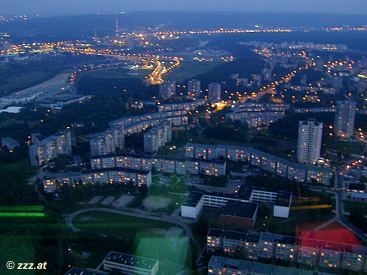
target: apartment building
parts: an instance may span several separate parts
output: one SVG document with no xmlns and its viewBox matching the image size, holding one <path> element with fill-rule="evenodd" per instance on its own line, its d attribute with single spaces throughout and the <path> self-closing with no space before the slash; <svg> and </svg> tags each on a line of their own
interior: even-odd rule
<svg viewBox="0 0 367 275">
<path fill-rule="evenodd" d="M 323 129 L 323 123 L 310 119 L 306 121 L 300 121 L 299 124 L 298 134 L 297 155 L 297 161 L 301 163 L 305 163 L 310 164 L 315 162 L 320 159 L 321 148 Z"/>
<path fill-rule="evenodd" d="M 41 166 L 46 164 L 60 155 L 66 155 L 71 154 L 72 148 L 71 133 L 69 129 L 66 129 L 46 138 L 41 140 L 36 143 L 32 144 L 29 148 L 29 153 L 30 161 L 32 166 Z"/>
<path fill-rule="evenodd" d="M 188 143 L 185 147 L 185 157 L 192 158 L 196 158 L 209 160 L 218 159 L 224 159 L 232 161 L 238 161 L 247 163 L 261 168 L 266 171 L 273 173 L 286 178 L 300 182 L 312 182 L 314 181 L 323 184 L 329 184 L 333 174 L 331 168 L 297 163 L 286 159 L 274 156 L 256 149 L 244 146 L 196 144 Z"/>
<path fill-rule="evenodd" d="M 130 168 L 135 169 L 150 170 L 154 169 L 159 172 L 166 173 L 171 173 L 197 175 L 203 174 L 209 176 L 222 176 L 226 175 L 226 162 L 222 160 L 213 160 L 213 161 L 198 159 L 177 159 L 161 157 L 156 157 L 149 155 L 127 154 L 123 154 L 119 155 L 91 156 L 91 165 L 92 169 L 97 169 L 119 167 Z"/>
<path fill-rule="evenodd" d="M 235 259 L 231 258 L 216 256 L 212 256 L 208 264 L 208 274 L 213 275 L 234 275 L 232 274 L 241 275 L 271 275 L 286 274 L 309 275 L 326 275 L 327 273 L 320 272 L 316 272 L 309 270 L 287 267 L 280 266 L 269 264 L 260 263 L 252 261 Z"/>
<path fill-rule="evenodd" d="M 278 260 L 282 262 L 302 264 L 311 268 L 318 267 L 334 270 L 341 268 L 349 270 L 366 272 L 366 264 L 367 248 L 363 246 L 346 244 L 341 239 L 339 243 L 323 241 L 316 239 L 305 239 L 302 237 L 296 237 L 270 233 L 268 232 L 233 231 L 218 229 L 209 229 L 207 237 L 207 250 L 210 254 L 223 252 L 225 255 L 239 257 L 249 260 L 267 260 L 271 259 Z M 251 248 L 251 253 L 248 252 L 248 248 Z"/>
<path fill-rule="evenodd" d="M 191 101 L 185 102 L 179 102 L 175 103 L 163 104 L 158 105 L 158 111 L 160 112 L 175 111 L 180 110 L 193 111 L 199 107 L 205 105 L 205 100 L 201 99 L 196 99 Z"/>
<path fill-rule="evenodd" d="M 124 139 L 126 135 L 140 133 L 150 128 L 161 124 L 170 123 L 170 125 L 177 127 L 186 126 L 188 123 L 187 110 L 175 110 L 173 111 L 167 111 L 127 117 L 122 118 L 109 123 L 110 127 L 106 131 L 99 133 L 90 135 L 90 148 L 92 156 L 116 153 L 120 149 L 124 148 Z"/>
<path fill-rule="evenodd" d="M 107 130 L 103 132 L 90 135 L 90 151 L 92 156 L 97 155 L 105 155 L 112 154 L 116 152 L 116 150 L 121 149 L 124 147 L 124 133 L 122 128 L 112 127 Z"/>
<path fill-rule="evenodd" d="M 147 132 L 144 135 L 144 151 L 147 153 L 156 153 L 159 149 L 161 147 L 168 143 L 172 140 L 172 129 L 171 124 L 170 122 L 166 122 L 152 128 Z"/>
<path fill-rule="evenodd" d="M 260 128 L 269 126 L 272 123 L 279 120 L 285 116 L 285 112 L 290 108 L 290 104 L 281 104 L 263 103 L 259 103 L 248 102 L 237 105 L 232 112 L 226 114 L 225 117 L 228 120 L 235 121 L 239 121 L 243 123 L 247 123 L 249 127 L 254 128 Z"/>
<path fill-rule="evenodd" d="M 42 179 L 43 183 L 44 192 L 48 193 L 52 193 L 56 191 L 60 187 L 66 185 L 74 187 L 78 185 L 91 183 L 94 184 L 125 184 L 130 182 L 139 187 L 144 185 L 149 187 L 152 184 L 151 171 L 133 169 L 123 168 L 107 168 L 105 169 L 95 169 L 87 170 L 80 172 L 61 173 L 53 174 L 48 174 Z"/>
<path fill-rule="evenodd" d="M 336 136 L 343 139 L 350 138 L 354 133 L 355 116 L 356 110 L 356 102 L 354 102 L 349 100 L 345 100 L 343 101 L 337 101 L 336 104 L 335 121 L 334 125 L 334 129 Z"/>
<path fill-rule="evenodd" d="M 201 84 L 200 80 L 194 79 L 192 79 L 188 81 L 188 97 L 192 99 L 196 99 L 200 96 L 201 90 Z"/>
<path fill-rule="evenodd" d="M 221 84 L 217 83 L 210 83 L 208 87 L 208 101 L 211 103 L 215 103 L 220 101 L 221 99 Z"/>
</svg>

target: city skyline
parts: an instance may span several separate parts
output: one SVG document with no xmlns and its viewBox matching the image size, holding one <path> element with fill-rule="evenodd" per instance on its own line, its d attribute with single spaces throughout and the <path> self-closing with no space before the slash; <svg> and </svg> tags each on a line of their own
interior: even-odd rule
<svg viewBox="0 0 367 275">
<path fill-rule="evenodd" d="M 108 13 L 113 13 L 125 11 L 203 11 L 209 12 L 217 11 L 256 12 L 292 12 L 315 13 L 344 14 L 360 14 L 367 15 L 367 5 L 363 5 L 363 0 L 353 0 L 349 1 L 341 0 L 334 1 L 330 0 L 321 1 L 313 0 L 308 1 L 302 0 L 298 1 L 280 0 L 274 6 L 272 0 L 249 1 L 231 0 L 227 1 L 217 0 L 212 1 L 206 0 L 197 1 L 191 0 L 184 1 L 174 0 L 161 0 L 150 2 L 143 0 L 128 0 L 123 2 L 116 0 L 110 0 L 108 4 L 101 4 L 100 1 L 94 0 L 88 1 L 88 6 L 80 0 L 73 1 L 69 0 L 65 1 L 57 1 L 35 0 L 30 3 L 28 1 L 20 0 L 13 1 L 7 0 L 3 0 L 0 4 L 0 9 L 3 15 L 14 15 L 29 14 L 52 15 L 75 14 Z"/>
</svg>

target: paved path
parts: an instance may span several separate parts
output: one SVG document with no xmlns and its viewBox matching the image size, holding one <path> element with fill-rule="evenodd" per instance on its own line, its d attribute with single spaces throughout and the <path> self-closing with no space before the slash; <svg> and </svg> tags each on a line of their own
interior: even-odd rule
<svg viewBox="0 0 367 275">
<path fill-rule="evenodd" d="M 104 212 L 111 213 L 119 215 L 128 216 L 158 221 L 162 222 L 171 223 L 177 226 L 182 227 L 185 232 L 185 236 L 193 240 L 194 245 L 198 248 L 198 251 L 200 251 L 200 247 L 193 236 L 190 226 L 177 217 L 172 217 L 172 216 L 149 213 L 141 210 L 125 208 L 120 210 L 107 208 L 85 208 L 87 209 L 82 209 L 65 216 L 65 222 L 67 226 L 71 228 L 73 232 L 78 232 L 82 230 L 73 225 L 73 221 L 75 217 L 81 214 L 92 212 Z"/>
</svg>

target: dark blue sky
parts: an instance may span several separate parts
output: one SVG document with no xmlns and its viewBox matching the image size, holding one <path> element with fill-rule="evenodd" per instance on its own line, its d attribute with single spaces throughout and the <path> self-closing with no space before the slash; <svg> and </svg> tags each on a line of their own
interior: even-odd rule
<svg viewBox="0 0 367 275">
<path fill-rule="evenodd" d="M 294 12 L 311 12 L 353 14 L 367 14 L 367 0 L 0 0 L 0 15 L 17 14 L 39 14 L 43 15 L 64 14 L 82 14 L 100 12 L 112 13 L 123 10 L 130 11 L 183 11 L 187 10 L 196 11 L 265 11 L 283 12 L 281 11 Z"/>
</svg>

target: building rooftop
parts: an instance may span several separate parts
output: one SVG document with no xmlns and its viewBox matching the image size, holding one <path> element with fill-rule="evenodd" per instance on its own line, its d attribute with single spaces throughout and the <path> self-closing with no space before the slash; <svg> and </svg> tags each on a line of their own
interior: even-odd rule
<svg viewBox="0 0 367 275">
<path fill-rule="evenodd" d="M 247 199 L 249 200 L 253 191 L 256 190 L 275 193 L 278 195 L 274 204 L 280 206 L 289 206 L 291 201 L 292 195 L 290 189 L 284 190 L 280 190 L 278 189 L 274 186 L 263 186 L 248 184 L 244 185 L 241 185 L 239 193 L 240 195 L 243 199 Z"/>
<path fill-rule="evenodd" d="M 237 270 L 242 271 L 247 273 L 245 274 L 281 274 L 296 275 L 300 274 L 307 275 L 314 275 L 313 271 L 305 270 L 294 268 L 278 266 L 273 265 L 269 264 L 265 264 L 252 261 L 233 259 L 234 258 L 229 258 L 216 256 L 212 256 L 208 265 L 208 269 L 226 269 Z"/>
<path fill-rule="evenodd" d="M 129 168 L 113 167 L 111 168 L 95 169 L 91 169 L 83 171 L 82 173 L 84 174 L 97 173 L 101 173 L 111 171 L 123 172 L 132 173 L 147 174 L 151 173 L 151 171 L 145 170 L 141 170 Z"/>
<path fill-rule="evenodd" d="M 103 271 L 91 269 L 73 268 L 70 269 L 70 270 L 65 273 L 65 275 L 107 275 L 108 273 Z"/>
<path fill-rule="evenodd" d="M 256 149 L 245 146 L 239 146 L 220 144 L 215 145 L 213 144 L 205 144 L 191 143 L 187 143 L 184 147 L 195 147 L 212 148 L 213 150 L 217 148 L 231 150 L 242 150 L 246 152 L 246 154 L 250 154 L 256 156 L 262 157 L 262 158 L 271 160 L 298 170 L 304 171 L 309 170 L 316 172 L 331 173 L 331 169 L 328 167 L 317 166 L 306 164 L 302 164 L 286 159 L 272 155 Z"/>
<path fill-rule="evenodd" d="M 150 270 L 157 264 L 160 262 L 156 259 L 138 256 L 133 255 L 129 254 L 112 251 L 108 253 L 108 255 L 104 258 L 103 262 L 111 262 L 115 263 L 129 266 L 133 266 L 145 269 Z"/>
<path fill-rule="evenodd" d="M 220 229 L 210 228 L 208 232 L 208 236 L 221 237 L 223 237 L 229 239 L 239 240 L 251 242 L 258 243 L 260 239 L 260 233 L 248 231 L 238 231 L 224 230 Z"/>
<path fill-rule="evenodd" d="M 193 207 L 197 205 L 197 204 L 205 193 L 206 192 L 200 191 L 192 191 L 186 199 L 182 205 L 186 206 L 190 206 Z"/>
<path fill-rule="evenodd" d="M 232 216 L 244 218 L 249 218 L 253 219 L 256 214 L 258 208 L 258 204 L 254 203 L 246 202 L 242 202 L 228 201 L 226 205 L 222 209 L 221 215 L 228 216 Z"/>
</svg>

